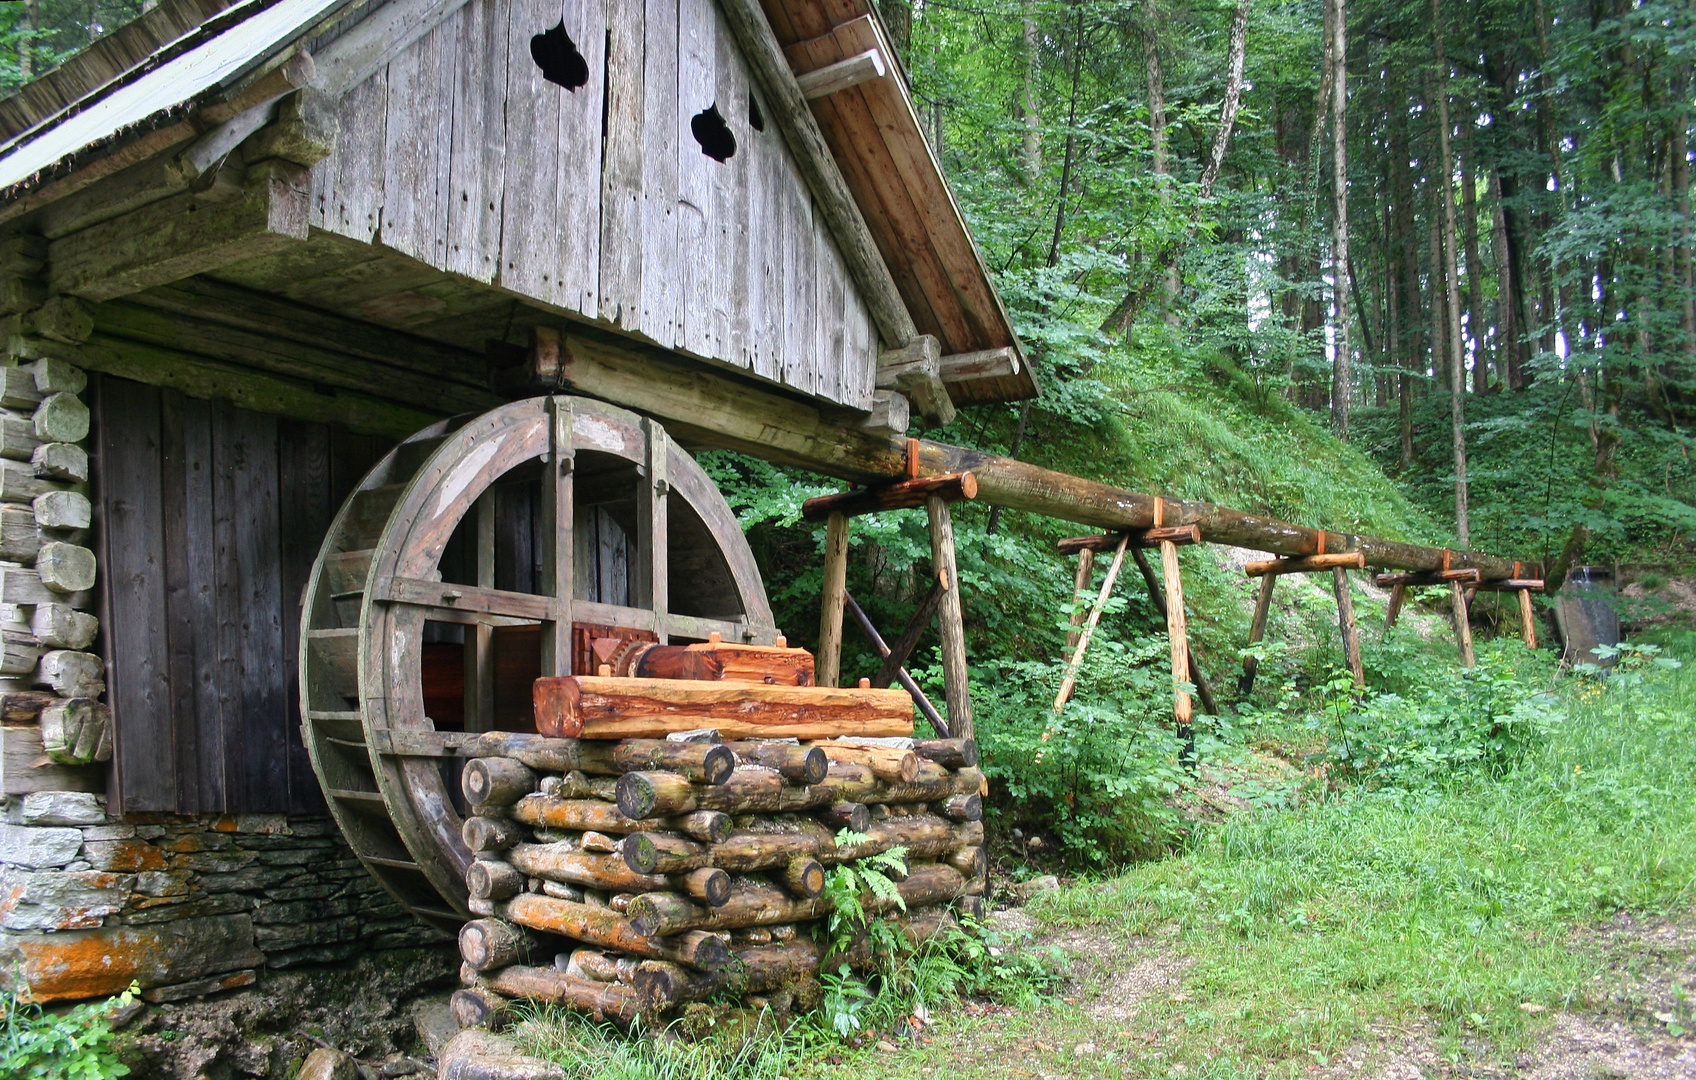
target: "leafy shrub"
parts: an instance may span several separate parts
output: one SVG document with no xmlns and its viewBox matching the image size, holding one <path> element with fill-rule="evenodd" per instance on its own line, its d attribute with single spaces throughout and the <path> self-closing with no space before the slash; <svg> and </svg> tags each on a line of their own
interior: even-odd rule
<svg viewBox="0 0 1696 1080">
<path fill-rule="evenodd" d="M 106 1080 L 127 1075 L 130 1071 L 111 1051 L 111 1020 L 118 1011 L 131 1003 L 139 989 L 134 983 L 125 993 L 102 1002 L 82 1003 L 63 1013 L 50 1013 L 10 992 L 0 999 L 0 1009 L 4 1009 L 4 1028 L 0 1032 L 0 1076 L 20 1080 Z"/>
<path fill-rule="evenodd" d="M 1460 771 L 1482 771 L 1497 775 L 1520 760 L 1529 749 L 1541 743 L 1563 715 L 1553 694 L 1540 686 L 1550 664 L 1546 654 L 1532 653 L 1514 641 L 1496 640 L 1480 647 L 1476 667 L 1426 671 L 1427 685 L 1400 693 L 1357 693 L 1347 672 L 1339 672 L 1326 685 L 1325 708 L 1310 719 L 1311 726 L 1326 737 L 1325 762 L 1340 776 L 1411 788 L 1429 787 Z"/>
</svg>

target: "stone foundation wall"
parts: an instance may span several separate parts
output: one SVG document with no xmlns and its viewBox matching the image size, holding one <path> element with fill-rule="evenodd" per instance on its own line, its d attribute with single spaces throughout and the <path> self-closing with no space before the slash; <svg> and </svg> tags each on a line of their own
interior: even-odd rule
<svg viewBox="0 0 1696 1080">
<path fill-rule="evenodd" d="M 24 979 L 37 999 L 48 1001 L 112 995 L 138 980 L 149 1002 L 170 1001 L 252 984 L 261 970 L 346 960 L 367 951 L 416 946 L 447 939 L 410 917 L 361 866 L 328 818 L 273 815 L 133 815 L 121 821 L 107 818 L 102 797 L 91 793 L 40 792 L 4 798 L 4 822 L 0 824 L 0 980 Z"/>
</svg>

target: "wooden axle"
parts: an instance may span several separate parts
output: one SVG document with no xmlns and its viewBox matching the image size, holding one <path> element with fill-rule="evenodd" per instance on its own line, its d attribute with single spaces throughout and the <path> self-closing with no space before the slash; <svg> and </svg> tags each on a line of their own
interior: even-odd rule
<svg viewBox="0 0 1696 1080">
<path fill-rule="evenodd" d="M 1365 569 L 1365 553 L 1356 551 L 1291 557 L 1251 562 L 1245 565 L 1245 574 L 1250 577 L 1312 572 L 1337 569 Z"/>
<path fill-rule="evenodd" d="M 1161 542 L 1169 542 L 1182 546 L 1201 542 L 1199 525 L 1165 526 L 1131 530 L 1123 532 L 1061 539 L 1056 546 L 1062 555 L 1080 554 L 1085 551 L 1095 553 L 1115 551 L 1121 538 L 1128 535 L 1130 539 L 1130 546 L 1140 548 L 1157 548 Z"/>
<path fill-rule="evenodd" d="M 865 488 L 809 499 L 803 504 L 802 515 L 805 520 L 825 520 L 831 513 L 840 513 L 850 517 L 879 511 L 915 508 L 926 505 L 928 498 L 937 497 L 949 502 L 975 499 L 978 492 L 977 478 L 970 470 L 895 482 L 887 485 Z"/>
</svg>

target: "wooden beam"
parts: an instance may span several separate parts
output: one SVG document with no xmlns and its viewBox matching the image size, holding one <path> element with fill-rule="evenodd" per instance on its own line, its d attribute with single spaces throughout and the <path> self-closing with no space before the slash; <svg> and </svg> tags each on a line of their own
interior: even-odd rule
<svg viewBox="0 0 1696 1080">
<path fill-rule="evenodd" d="M 1365 683 L 1361 648 L 1350 583 L 1346 569 L 1339 567 L 1332 570 L 1334 592 L 1337 602 L 1339 628 L 1344 646 L 1345 662 L 1351 673 L 1356 687 L 1363 687 Z"/>
<path fill-rule="evenodd" d="M 843 736 L 911 737 L 914 705 L 906 691 L 889 689 L 780 686 L 761 683 L 583 676 L 540 677 L 534 684 L 535 715 L 539 734 L 555 738 L 611 739 L 618 738 L 664 738 L 672 732 L 717 727 L 726 739 L 771 737 L 832 738 Z"/>
<path fill-rule="evenodd" d="M 1122 536 L 1097 597 L 1090 611 L 1067 666 L 1061 685 L 1054 701 L 1053 711 L 1056 716 L 1062 712 L 1075 687 L 1077 674 L 1087 650 L 1091 638 L 1115 583 L 1128 547 L 1128 536 Z M 1043 738 L 1048 739 L 1045 731 Z"/>
<path fill-rule="evenodd" d="M 1175 684 L 1190 682 L 1189 652 L 1180 567 L 1176 545 L 1167 540 L 1160 543 L 1161 560 L 1166 594 L 1166 617 L 1171 654 L 1172 676 Z M 1178 686 L 1174 686 L 1174 719 L 1181 733 L 1187 733 L 1193 721 L 1193 704 L 1190 693 Z"/>
<path fill-rule="evenodd" d="M 814 521 L 823 520 L 836 513 L 852 516 L 887 510 L 913 508 L 925 505 L 930 497 L 938 497 L 948 502 L 976 499 L 979 486 L 973 474 L 967 472 L 928 477 L 808 499 L 803 503 L 802 514 L 804 519 Z"/>
<path fill-rule="evenodd" d="M 797 76 L 796 81 L 804 96 L 809 102 L 885 76 L 887 69 L 879 49 L 870 49 L 843 60 Z"/>
<path fill-rule="evenodd" d="M 974 729 L 967 662 L 966 645 L 953 528 L 947 501 L 942 496 L 932 494 L 926 503 L 931 535 L 932 566 L 943 592 L 938 613 L 940 648 L 948 712 L 947 725 L 953 737 L 965 739 L 974 737 Z"/>
<path fill-rule="evenodd" d="M 851 193 L 758 0 L 723 0 L 720 6 L 743 55 L 763 93 L 768 112 L 774 116 L 821 213 L 887 347 L 901 347 L 919 335 L 914 321 Z"/>
<path fill-rule="evenodd" d="M 1378 574 L 1373 580 L 1380 587 L 1390 587 L 1398 585 L 1409 587 L 1418 587 L 1442 585 L 1457 582 L 1468 584 L 1478 584 L 1481 580 L 1480 571 L 1474 567 L 1448 570 L 1438 569 L 1426 571 Z"/>
<path fill-rule="evenodd" d="M 109 299 L 218 268 L 239 260 L 277 251 L 307 239 L 310 202 L 310 182 L 307 170 L 275 159 L 250 170 L 244 190 L 235 198 L 210 201 L 195 192 L 173 197 L 69 235 L 49 244 L 48 279 L 51 292 L 98 300 Z"/>
<path fill-rule="evenodd" d="M 1167 603 L 1158 577 L 1141 549 L 1132 546 L 1131 554 L 1143 578 L 1156 614 L 1163 620 L 1168 619 Z M 1196 686 L 1197 694 L 1201 698 L 1204 711 L 1210 715 L 1222 715 L 1209 681 L 1196 663 L 1192 652 L 1186 651 L 1190 681 Z"/>
<path fill-rule="evenodd" d="M 1476 662 L 1465 588 L 1462 581 L 1456 580 L 1451 583 L 1452 614 L 1462 666 L 1472 668 Z"/>
<path fill-rule="evenodd" d="M 940 581 L 934 584 L 895 642 L 890 646 L 878 673 L 872 679 L 872 687 L 887 687 L 895 680 L 938 608 L 945 591 Z"/>
<path fill-rule="evenodd" d="M 1069 621 L 1072 628 L 1067 635 L 1067 649 L 1075 649 L 1081 636 L 1081 627 L 1085 617 L 1085 608 L 1076 606 L 1080 596 L 1086 593 L 1091 579 L 1095 550 L 1091 547 L 1085 547 L 1078 552 L 1078 566 L 1075 576 L 1071 603 L 1075 606 Z"/>
<path fill-rule="evenodd" d="M 1543 592 L 1546 588 L 1546 581 L 1542 579 L 1496 579 L 1477 582 L 1477 588 L 1482 591 Z"/>
<path fill-rule="evenodd" d="M 833 513 L 828 517 L 824 559 L 824 580 L 821 599 L 821 617 L 818 654 L 816 660 L 817 685 L 829 687 L 837 686 L 840 680 L 840 658 L 842 642 L 842 623 L 846 592 L 846 573 L 849 544 L 849 517 L 841 513 Z"/>
<path fill-rule="evenodd" d="M 951 738 L 950 730 L 927 696 L 903 666 L 898 664 L 895 669 L 894 681 L 898 681 L 941 738 Z M 844 598 L 847 608 L 854 616 L 862 631 L 878 653 L 884 658 L 886 668 L 896 653 L 884 641 L 869 617 L 851 595 L 845 591 Z M 873 679 L 873 688 L 879 689 L 887 687 L 887 683 L 880 685 Z"/>
<path fill-rule="evenodd" d="M 886 350 L 880 354 L 876 375 L 876 384 L 879 388 L 899 391 L 910 399 L 912 406 L 924 417 L 940 425 L 950 422 L 957 413 L 940 376 L 940 344 L 934 336 L 920 335 L 898 348 Z"/>
<path fill-rule="evenodd" d="M 1057 547 L 1062 556 L 1085 551 L 1102 552 L 1115 550 L 1121 538 L 1126 535 L 1130 535 L 1132 548 L 1155 548 L 1162 542 L 1170 542 L 1180 545 L 1187 545 L 1201 542 L 1199 526 L 1192 525 L 1168 526 L 1083 537 L 1067 538 L 1058 541 Z"/>
<path fill-rule="evenodd" d="M 940 377 L 944 383 L 955 383 L 986 379 L 1006 378 L 1018 374 L 1022 367 L 1017 350 L 1011 347 L 1003 347 L 993 349 L 946 355 L 940 357 Z"/>
<path fill-rule="evenodd" d="M 1518 603 L 1522 626 L 1522 639 L 1527 647 L 1534 650 L 1538 647 L 1534 611 L 1529 590 L 1518 590 Z"/>
<path fill-rule="evenodd" d="M 1252 619 L 1247 645 L 1251 648 L 1263 640 L 1268 621 L 1271 601 L 1278 575 L 1264 575 L 1261 580 Z M 1239 681 L 1239 696 L 1246 697 L 1251 693 L 1258 669 L 1258 658 L 1252 655 L 1244 656 L 1242 676 Z"/>
<path fill-rule="evenodd" d="M 1245 565 L 1245 575 L 1252 577 L 1298 573 L 1305 573 L 1336 569 L 1364 569 L 1366 556 L 1360 552 L 1341 552 L 1330 554 L 1323 554 L 1250 562 Z"/>
<path fill-rule="evenodd" d="M 790 398 L 750 382 L 687 365 L 659 351 L 613 341 L 597 333 L 573 333 L 561 381 L 576 391 L 665 418 L 674 435 L 697 444 L 732 449 L 860 483 L 906 476 L 906 440 L 855 430 L 846 414 Z M 1154 525 L 1154 497 L 980 451 L 917 439 L 920 475 L 972 471 L 979 481 L 979 501 L 1105 529 L 1145 529 Z M 1204 542 L 1241 546 L 1283 555 L 1310 555 L 1321 550 L 1319 531 L 1202 502 L 1165 499 L 1165 524 L 1197 524 Z M 1444 550 L 1403 542 L 1325 532 L 1325 549 L 1358 548 L 1368 566 L 1435 571 L 1444 565 Z M 1476 553 L 1448 552 L 1451 566 L 1476 567 L 1491 577 L 1512 577 L 1513 561 Z"/>
</svg>

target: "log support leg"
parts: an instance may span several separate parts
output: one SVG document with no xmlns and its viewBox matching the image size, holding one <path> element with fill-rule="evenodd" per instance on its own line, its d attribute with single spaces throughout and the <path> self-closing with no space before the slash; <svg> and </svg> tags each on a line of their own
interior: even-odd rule
<svg viewBox="0 0 1696 1080">
<path fill-rule="evenodd" d="M 1143 578 L 1156 613 L 1163 620 L 1168 619 L 1168 610 L 1160 579 L 1155 573 L 1146 556 L 1139 548 L 1132 548 L 1131 553 Z M 1209 715 L 1223 715 L 1219 708 L 1210 683 L 1196 663 L 1193 656 L 1186 649 L 1189 667 L 1189 681 L 1195 685 L 1204 712 Z"/>
<path fill-rule="evenodd" d="M 1401 582 L 1392 586 L 1387 610 L 1385 628 L 1386 635 L 1396 624 L 1405 601 L 1407 592 L 1407 586 Z"/>
<path fill-rule="evenodd" d="M 1054 702 L 1053 711 L 1056 715 L 1060 714 L 1075 687 L 1076 677 L 1089 643 L 1120 570 L 1130 539 L 1129 533 L 1123 535 L 1105 577 L 1096 600 L 1090 610 L 1068 664 L 1061 686 Z"/>
<path fill-rule="evenodd" d="M 1453 617 L 1460 657 L 1463 666 L 1470 668 L 1476 665 L 1465 587 L 1461 581 L 1451 582 Z"/>
<path fill-rule="evenodd" d="M 1083 548 L 1078 555 L 1078 568 L 1075 575 L 1072 602 L 1074 609 L 1071 615 L 1070 624 L 1074 628 L 1067 633 L 1067 649 L 1075 649 L 1082 634 L 1081 628 L 1087 613 L 1079 604 L 1079 598 L 1087 593 L 1092 576 L 1094 553 L 1093 548 Z"/>
<path fill-rule="evenodd" d="M 1518 603 L 1522 626 L 1522 637 L 1526 646 L 1534 650 L 1538 647 L 1534 611 L 1529 590 L 1521 589 L 1518 592 Z"/>
<path fill-rule="evenodd" d="M 948 714 L 947 726 L 955 738 L 973 738 L 970 690 L 968 680 L 962 601 L 960 595 L 953 529 L 947 500 L 939 495 L 930 495 L 926 501 L 931 536 L 932 564 L 943 592 L 938 606 L 940 643 Z"/>
<path fill-rule="evenodd" d="M 1350 584 L 1346 569 L 1336 568 L 1332 570 L 1334 590 L 1338 609 L 1338 621 L 1344 647 L 1345 659 L 1357 688 L 1364 687 L 1365 683 L 1362 655 Z"/>
<path fill-rule="evenodd" d="M 833 512 L 828 517 L 824 564 L 824 578 L 819 642 L 815 676 L 816 686 L 834 687 L 839 686 L 843 620 L 846 590 L 846 575 L 849 540 L 849 517 L 841 512 Z"/>
<path fill-rule="evenodd" d="M 1189 683 L 1190 665 L 1181 576 L 1176 545 L 1169 541 L 1160 541 L 1160 552 L 1165 587 L 1167 624 L 1170 642 L 1173 679 L 1175 684 Z M 1174 716 L 1178 731 L 1185 744 L 1182 759 L 1189 764 L 1194 763 L 1193 705 L 1190 693 L 1178 685 L 1174 687 Z"/>
<path fill-rule="evenodd" d="M 1267 575 L 1262 577 L 1253 615 L 1247 644 L 1250 649 L 1261 642 L 1265 633 L 1277 575 Z M 1251 693 L 1258 669 L 1258 658 L 1252 655 L 1244 657 L 1242 677 L 1239 681 L 1239 696 L 1246 697 Z"/>
</svg>

